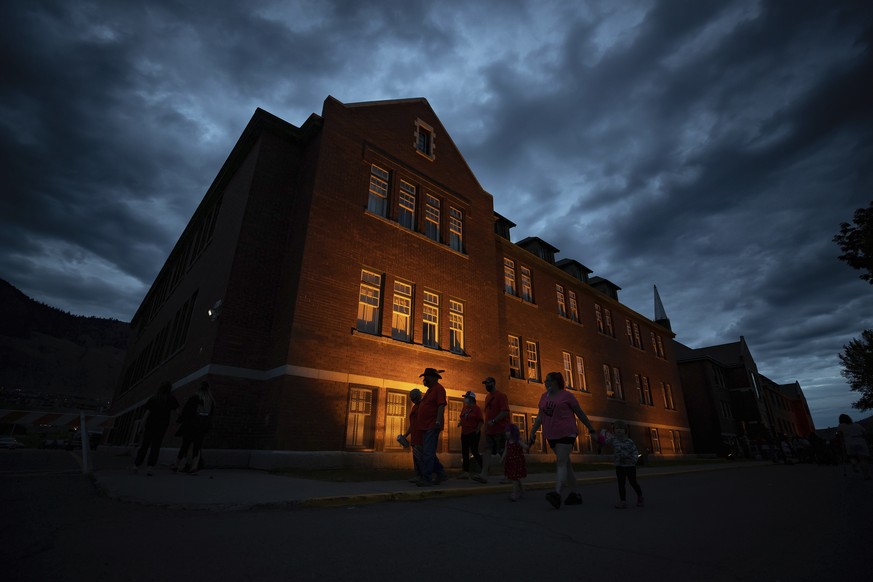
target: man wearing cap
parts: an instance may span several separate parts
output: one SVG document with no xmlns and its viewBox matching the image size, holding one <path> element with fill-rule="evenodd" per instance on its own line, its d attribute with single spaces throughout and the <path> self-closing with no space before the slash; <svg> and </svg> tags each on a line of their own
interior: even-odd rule
<svg viewBox="0 0 873 582">
<path fill-rule="evenodd" d="M 430 486 L 441 482 L 447 479 L 447 475 L 436 454 L 440 433 L 444 426 L 444 413 L 447 401 L 445 388 L 439 383 L 443 370 L 437 370 L 433 368 L 426 368 L 424 372 L 419 376 L 423 378 L 423 384 L 427 389 L 419 405 L 416 420 L 416 429 L 424 431 L 421 465 L 421 478 L 415 483 L 419 486 Z"/>
<path fill-rule="evenodd" d="M 485 400 L 484 416 L 485 422 L 486 442 L 485 453 L 482 457 L 483 461 L 481 474 L 472 477 L 476 482 L 486 483 L 493 455 L 502 456 L 505 446 L 505 433 L 506 427 L 509 423 L 509 406 L 507 396 L 496 389 L 496 380 L 492 377 L 487 377 L 483 382 L 488 393 Z"/>
<path fill-rule="evenodd" d="M 463 471 L 458 479 L 469 479 L 469 458 L 471 454 L 481 469 L 482 465 L 482 458 L 479 452 L 480 433 L 484 420 L 481 410 L 476 403 L 476 396 L 474 392 L 469 391 L 464 394 L 464 405 L 460 414 L 460 420 L 458 424 L 461 428 L 462 466 Z"/>
</svg>

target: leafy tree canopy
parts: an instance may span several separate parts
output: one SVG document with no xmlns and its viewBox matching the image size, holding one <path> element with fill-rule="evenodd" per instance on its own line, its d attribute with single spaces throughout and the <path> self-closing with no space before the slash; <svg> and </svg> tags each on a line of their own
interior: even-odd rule
<svg viewBox="0 0 873 582">
<path fill-rule="evenodd" d="M 873 409 L 873 330 L 863 330 L 861 338 L 854 338 L 845 346 L 839 357 L 843 365 L 841 373 L 848 381 L 852 390 L 861 393 L 860 399 L 852 404 L 853 408 L 863 411 Z"/>
<path fill-rule="evenodd" d="M 854 214 L 853 223 L 842 223 L 839 234 L 834 236 L 833 241 L 837 243 L 843 252 L 838 258 L 854 269 L 862 271 L 860 278 L 873 285 L 873 200 L 867 207 L 857 209 Z"/>
</svg>

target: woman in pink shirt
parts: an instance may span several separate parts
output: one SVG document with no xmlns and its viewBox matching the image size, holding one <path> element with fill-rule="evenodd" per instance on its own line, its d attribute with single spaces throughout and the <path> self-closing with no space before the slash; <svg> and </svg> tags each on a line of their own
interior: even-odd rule
<svg viewBox="0 0 873 582">
<path fill-rule="evenodd" d="M 567 505 L 582 505 L 582 498 L 577 489 L 577 483 L 570 459 L 570 454 L 578 433 L 576 418 L 580 420 L 593 435 L 595 429 L 573 395 L 564 389 L 564 380 L 561 372 L 550 372 L 545 379 L 546 390 L 539 402 L 539 411 L 531 430 L 530 444 L 534 444 L 536 431 L 542 426 L 544 437 L 548 442 L 556 457 L 556 490 L 546 494 L 546 498 L 557 510 L 560 506 L 562 489 L 565 483 L 570 491 L 564 502 Z"/>
</svg>

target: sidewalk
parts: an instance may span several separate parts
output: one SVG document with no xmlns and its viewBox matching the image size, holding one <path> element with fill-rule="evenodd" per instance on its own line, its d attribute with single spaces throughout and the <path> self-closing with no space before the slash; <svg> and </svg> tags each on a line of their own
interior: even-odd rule
<svg viewBox="0 0 873 582">
<path fill-rule="evenodd" d="M 136 475 L 123 467 L 98 468 L 92 473 L 98 486 L 107 497 L 124 502 L 181 509 L 219 511 L 279 508 L 334 507 L 396 501 L 409 501 L 510 492 L 511 484 L 500 484 L 501 476 L 492 476 L 488 484 L 454 478 L 433 487 L 421 488 L 404 481 L 337 482 L 278 475 L 262 471 L 239 469 L 205 469 L 194 475 L 172 473 L 166 468 L 158 467 L 153 476 L 146 476 L 143 469 Z M 710 465 L 648 466 L 638 468 L 641 478 L 709 471 L 773 466 L 771 462 L 754 461 L 723 463 Z M 614 481 L 615 477 L 613 469 L 578 472 L 576 476 L 581 485 Z M 554 487 L 554 472 L 529 475 L 525 480 L 526 490 L 547 490 Z"/>
</svg>

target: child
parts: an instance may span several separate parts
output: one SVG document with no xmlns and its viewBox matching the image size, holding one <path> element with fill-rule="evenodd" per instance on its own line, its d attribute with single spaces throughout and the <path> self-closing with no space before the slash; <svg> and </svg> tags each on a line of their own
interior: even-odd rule
<svg viewBox="0 0 873 582">
<path fill-rule="evenodd" d="M 601 438 L 604 443 L 611 443 L 613 447 L 615 465 L 619 491 L 620 503 L 614 507 L 618 509 L 627 509 L 625 480 L 629 481 L 637 496 L 637 507 L 644 507 L 644 501 L 642 491 L 636 479 L 636 463 L 639 455 L 635 443 L 628 437 L 627 424 L 621 420 L 617 420 L 614 425 L 615 435 L 601 431 Z"/>
<path fill-rule="evenodd" d="M 519 500 L 523 497 L 524 491 L 523 484 L 521 480 L 527 476 L 526 465 L 524 454 L 525 445 L 521 442 L 518 426 L 511 424 L 506 427 L 506 445 L 501 460 L 504 465 L 505 477 L 513 483 L 513 491 L 508 500 L 515 502 Z"/>
</svg>

